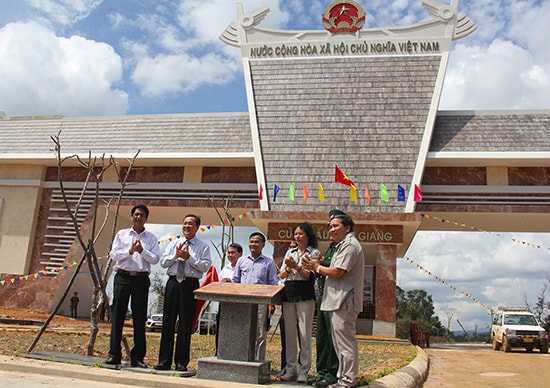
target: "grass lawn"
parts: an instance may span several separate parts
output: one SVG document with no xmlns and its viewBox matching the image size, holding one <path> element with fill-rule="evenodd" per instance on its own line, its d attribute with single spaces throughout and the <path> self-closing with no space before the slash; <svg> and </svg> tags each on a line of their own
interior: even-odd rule
<svg viewBox="0 0 550 388">
<path fill-rule="evenodd" d="M 408 364 L 416 355 L 416 348 L 412 345 L 390 340 L 381 342 L 378 338 L 368 338 L 359 340 L 360 368 L 361 385 L 388 374 Z M 81 328 L 73 329 L 56 326 L 48 329 L 42 336 L 33 351 L 52 351 L 79 354 L 85 355 L 90 331 Z M 19 327 L 9 326 L 0 326 L 0 354 L 7 355 L 16 355 L 22 353 L 26 353 L 28 348 L 32 343 L 39 329 L 35 326 L 23 326 Z M 215 350 L 215 337 L 211 335 L 204 335 L 194 334 L 192 340 L 192 351 L 189 369 L 197 369 L 197 358 L 214 356 Z M 271 361 L 271 380 L 277 380 L 277 374 L 280 369 L 280 353 L 281 345 L 279 336 L 269 333 L 266 359 Z M 144 361 L 151 366 L 156 365 L 160 340 L 160 333 L 147 333 L 147 355 Z M 97 338 L 94 350 L 94 356 L 106 358 L 109 347 L 109 331 L 102 328 Z M 313 362 L 310 378 L 316 378 L 315 362 Z M 131 327 L 128 332 L 128 338 L 131 347 Z M 315 343 L 313 347 L 313 360 L 315 360 Z"/>
</svg>

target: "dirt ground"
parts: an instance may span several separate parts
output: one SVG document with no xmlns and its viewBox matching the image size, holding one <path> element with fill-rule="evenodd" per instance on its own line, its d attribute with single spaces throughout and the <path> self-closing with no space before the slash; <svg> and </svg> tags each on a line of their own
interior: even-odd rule
<svg viewBox="0 0 550 388">
<path fill-rule="evenodd" d="M 414 356 L 416 349 L 406 341 L 396 339 L 370 336 L 360 336 L 359 348 L 362 355 L 360 369 L 360 374 L 365 380 L 374 379 L 382 373 L 398 369 L 407 363 Z M 34 339 L 40 325 L 48 319 L 49 315 L 45 312 L 23 309 L 0 307 L 0 317 L 2 321 L 3 339 L 0 354 L 11 355 L 24 352 Z M 90 321 L 86 319 L 77 319 L 61 316 L 55 316 L 34 351 L 52 351 L 76 354 L 86 354 L 88 337 L 90 330 Z M 201 335 L 197 333 L 193 335 L 190 369 L 197 369 L 197 360 L 203 357 L 209 357 L 215 354 L 215 346 L 214 335 Z M 98 324 L 100 330 L 94 349 L 94 357 L 106 358 L 109 345 L 110 323 L 102 322 Z M 277 379 L 276 374 L 280 369 L 280 351 L 281 347 L 279 335 L 270 335 L 267 347 L 268 359 L 272 360 L 273 379 Z M 150 365 L 156 365 L 161 333 L 157 332 L 151 332 L 147 335 L 148 351 L 144 361 Z M 21 325 L 16 322 L 5 322 L 9 320 L 36 321 L 39 325 Z M 126 329 L 131 338 L 131 320 L 128 320 Z M 311 377 L 315 376 L 315 371 L 312 367 Z"/>
<path fill-rule="evenodd" d="M 43 323 L 48 319 L 49 315 L 48 313 L 34 310 L 4 307 L 0 306 L 0 319 L 10 319 L 19 320 L 34 321 Z M 56 315 L 50 323 L 50 327 L 63 327 L 69 329 L 80 329 L 88 331 L 90 327 L 90 321 L 87 319 L 77 319 Z M 105 328 L 108 330 L 110 327 L 110 323 L 104 322 L 99 323 L 100 328 Z"/>
<path fill-rule="evenodd" d="M 44 312 L 33 310 L 17 308 L 1 307 L 0 305 L 0 318 L 16 319 L 25 320 L 39 321 L 43 321 L 47 319 L 49 315 Z M 74 324 L 78 322 L 78 320 L 71 318 L 60 316 L 56 316 L 52 323 L 61 324 Z"/>
</svg>

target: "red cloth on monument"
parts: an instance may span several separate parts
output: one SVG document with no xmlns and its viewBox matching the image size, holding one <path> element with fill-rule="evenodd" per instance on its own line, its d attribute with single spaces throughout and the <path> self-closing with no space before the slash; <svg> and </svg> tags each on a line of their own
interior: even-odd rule
<svg viewBox="0 0 550 388">
<path fill-rule="evenodd" d="M 219 282 L 219 279 L 217 271 L 215 267 L 216 266 L 211 265 L 206 274 L 206 275 L 205 279 L 201 285 L 201 287 L 203 287 L 213 282 Z M 199 299 L 197 302 L 197 306 L 195 316 L 193 322 L 193 328 L 196 329 L 196 327 L 199 317 L 201 310 L 205 303 L 205 300 L 203 300 Z"/>
</svg>

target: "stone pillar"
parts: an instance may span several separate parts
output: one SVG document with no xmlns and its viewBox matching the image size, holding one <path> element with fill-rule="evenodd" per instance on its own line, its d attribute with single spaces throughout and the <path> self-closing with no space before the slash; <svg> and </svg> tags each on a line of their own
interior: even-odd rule
<svg viewBox="0 0 550 388">
<path fill-rule="evenodd" d="M 257 304 L 281 304 L 281 296 L 282 286 L 213 282 L 194 291 L 197 299 L 220 301 L 220 321 L 217 356 L 200 358 L 198 362 L 197 379 L 219 380 L 226 382 L 230 381 L 251 384 L 266 384 L 270 382 L 270 369 L 271 361 L 261 360 L 255 360 L 256 328 L 258 308 Z"/>
<path fill-rule="evenodd" d="M 373 324 L 373 335 L 395 336 L 396 312 L 396 263 L 397 247 L 393 245 L 386 245 L 378 244 L 376 249 L 375 292 L 375 320 Z"/>
<path fill-rule="evenodd" d="M 280 267 L 284 258 L 285 254 L 287 251 L 289 247 L 290 243 L 289 241 L 272 241 L 273 247 L 274 245 L 273 259 L 278 267 Z"/>
</svg>

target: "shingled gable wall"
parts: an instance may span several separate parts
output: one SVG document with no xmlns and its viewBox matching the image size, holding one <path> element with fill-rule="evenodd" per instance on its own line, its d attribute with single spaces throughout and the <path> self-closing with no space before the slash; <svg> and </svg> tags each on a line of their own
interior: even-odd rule
<svg viewBox="0 0 550 388">
<path fill-rule="evenodd" d="M 270 210 L 327 211 L 336 206 L 349 211 L 388 212 L 404 212 L 405 202 L 392 201 L 386 202 L 379 201 L 381 182 L 394 194 L 398 184 L 408 188 L 413 177 L 441 63 L 441 56 L 414 57 L 295 59 L 250 62 L 251 79 Z M 349 201 L 349 187 L 333 182 L 336 164 L 358 185 L 359 196 L 364 196 L 364 185 L 368 184 L 373 202 L 366 207 L 363 201 L 355 203 Z M 317 201 L 317 189 L 320 182 L 323 186 L 327 202 Z M 291 184 L 295 185 L 298 200 L 292 201 L 286 197 Z M 303 183 L 311 192 L 311 200 L 301 201 Z M 277 200 L 273 201 L 273 188 L 276 183 L 282 190 Z"/>
<path fill-rule="evenodd" d="M 255 26 L 266 16 L 260 10 L 244 15 L 242 9 L 238 11 L 240 25 L 233 23 L 221 38 L 229 44 L 240 47 L 243 55 L 258 184 L 263 186 L 266 195 L 260 201 L 262 218 L 269 219 L 269 212 L 300 212 L 305 220 L 311 220 L 335 207 L 350 213 L 367 213 L 380 216 L 366 222 L 384 228 L 380 219 L 404 229 L 408 226 L 394 217 L 415 209 L 411 194 L 415 183 L 419 184 L 432 132 L 450 48 L 452 29 L 447 26 L 448 21 L 435 20 L 425 25 L 391 32 L 387 29 L 372 29 L 362 33 L 328 33 L 324 31 L 290 32 L 265 30 Z M 396 259 L 399 251 L 408 246 L 409 240 L 404 242 L 364 241 L 365 265 L 374 265 L 374 288 L 375 312 L 358 321 L 358 332 L 385 335 L 395 335 L 396 311 L 395 307 Z M 335 181 L 335 165 L 342 169 L 357 186 L 358 202 L 350 201 L 350 188 Z M 417 52 L 407 51 L 401 46 L 406 39 L 430 40 L 429 49 Z M 407 201 L 396 201 L 398 184 L 408 191 Z M 391 193 L 392 201 L 382 201 L 380 196 L 382 183 Z M 276 251 L 281 251 L 286 241 L 274 241 Z M 371 202 L 365 203 L 366 184 L 369 188 Z M 303 199 L 304 184 L 310 194 L 307 201 Z M 318 197 L 320 183 L 326 200 Z M 294 188 L 294 198 L 289 197 L 291 184 Z M 327 9 L 342 5 L 334 1 Z M 280 192 L 275 196 L 276 185 Z"/>
</svg>

